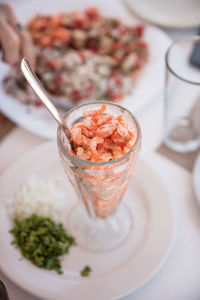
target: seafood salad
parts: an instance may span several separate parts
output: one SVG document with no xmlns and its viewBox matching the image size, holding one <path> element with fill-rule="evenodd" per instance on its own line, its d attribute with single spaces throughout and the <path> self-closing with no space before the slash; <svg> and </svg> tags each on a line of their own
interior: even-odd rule
<svg viewBox="0 0 200 300">
<path fill-rule="evenodd" d="M 134 88 L 136 75 L 146 63 L 148 58 L 148 46 L 143 39 L 144 28 L 141 25 L 135 26 L 126 25 L 116 18 L 104 17 L 100 13 L 96 8 L 92 7 L 82 11 L 77 11 L 69 13 L 64 13 L 52 16 L 37 15 L 26 25 L 33 39 L 36 55 L 36 73 L 47 90 L 53 95 L 64 98 L 75 103 L 82 101 L 105 99 L 113 101 L 118 101 L 131 92 Z M 11 68 L 4 80 L 4 88 L 7 93 L 12 95 L 23 103 L 28 104 L 41 105 L 39 100 L 25 80 L 22 74 L 19 74 L 19 68 L 16 66 Z"/>
<path fill-rule="evenodd" d="M 95 216 L 99 218 L 106 218 L 114 213 L 120 203 L 127 186 L 130 178 L 134 170 L 138 152 L 139 152 L 141 143 L 141 136 L 139 126 L 137 122 L 131 113 L 119 106 L 111 103 L 101 103 L 100 101 L 95 104 L 86 103 L 75 108 L 66 116 L 66 122 L 69 122 L 71 134 L 71 141 L 73 145 L 73 150 L 69 149 L 67 141 L 64 134 L 60 128 L 58 131 L 58 145 L 62 163 L 65 171 L 70 181 L 76 189 L 84 204 L 89 216 Z"/>
<path fill-rule="evenodd" d="M 79 157 L 86 160 L 93 161 L 108 161 L 116 159 L 122 156 L 130 150 L 134 143 L 136 135 L 133 129 L 127 123 L 122 115 L 116 117 L 110 113 L 103 113 L 106 111 L 107 105 L 103 104 L 101 108 L 97 110 L 85 110 L 83 113 L 83 119 L 79 122 L 72 126 L 70 130 L 71 134 L 71 139 L 75 147 L 75 154 Z"/>
</svg>

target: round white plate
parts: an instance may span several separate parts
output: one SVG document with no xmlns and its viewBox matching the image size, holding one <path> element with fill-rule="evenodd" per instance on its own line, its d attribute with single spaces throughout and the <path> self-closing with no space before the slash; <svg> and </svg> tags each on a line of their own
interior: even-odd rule
<svg viewBox="0 0 200 300">
<path fill-rule="evenodd" d="M 196 0 L 154 0 L 125 0 L 129 6 L 137 15 L 150 22 L 164 27 L 173 28 L 183 28 L 196 27 L 200 25 L 200 1 Z"/>
<path fill-rule="evenodd" d="M 125 241 L 115 249 L 105 252 L 94 252 L 83 249 L 77 245 L 71 248 L 69 253 L 63 257 L 62 264 L 64 275 L 58 275 L 54 272 L 38 268 L 25 259 L 19 261 L 20 255 L 19 250 L 10 245 L 12 237 L 9 231 L 12 225 L 7 214 L 7 203 L 18 189 L 33 173 L 42 178 L 55 179 L 60 186 L 66 193 L 68 202 L 66 211 L 61 218 L 66 222 L 68 213 L 76 202 L 76 197 L 71 185 L 66 179 L 60 164 L 55 142 L 48 142 L 36 148 L 8 168 L 0 178 L 1 201 L 0 208 L 0 218 L 2 226 L 0 226 L 0 268 L 11 280 L 24 289 L 37 296 L 45 299 L 64 300 L 84 299 L 91 300 L 104 300 L 117 299 L 134 291 L 146 283 L 161 267 L 167 259 L 172 245 L 174 234 L 174 224 L 172 207 L 166 191 L 158 175 L 146 163 L 139 161 L 135 173 L 123 200 L 129 210 L 132 217 L 133 225 L 131 231 Z M 92 268 L 92 272 L 89 278 L 82 278 L 79 273 L 86 264 Z"/>
<path fill-rule="evenodd" d="M 138 81 L 135 86 L 133 94 L 125 98 L 120 104 L 135 112 L 135 111 L 144 107 L 146 103 L 150 101 L 162 88 L 164 83 L 164 55 L 171 42 L 170 38 L 165 33 L 159 29 L 151 26 L 147 26 L 145 34 L 145 39 L 149 45 L 150 51 L 149 62 L 141 73 Z M 26 22 L 38 12 L 44 14 L 54 14 L 63 11 L 81 10 L 92 5 L 98 7 L 103 15 L 118 17 L 128 24 L 135 24 L 133 17 L 130 15 L 120 1 L 114 0 L 99 0 L 76 0 L 70 1 L 60 0 L 52 1 L 44 0 L 17 1 L 12 3 L 21 22 Z M 2 81 L 9 67 L 1 62 L 0 63 L 0 110 L 9 118 L 14 122 L 33 133 L 46 138 L 55 138 L 57 125 L 48 111 L 44 108 L 29 108 L 15 100 L 12 96 L 6 95 L 3 90 Z"/>
<path fill-rule="evenodd" d="M 200 155 L 199 155 L 195 163 L 193 173 L 193 182 L 196 195 L 199 202 L 200 204 Z"/>
</svg>

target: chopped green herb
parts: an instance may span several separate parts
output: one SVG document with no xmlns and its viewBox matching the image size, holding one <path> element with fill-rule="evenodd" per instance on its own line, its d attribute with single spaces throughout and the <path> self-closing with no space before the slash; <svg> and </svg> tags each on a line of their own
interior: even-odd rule
<svg viewBox="0 0 200 300">
<path fill-rule="evenodd" d="M 74 243 L 74 238 L 66 233 L 65 229 L 63 228 L 62 224 L 57 224 L 49 218 L 41 217 L 34 215 L 22 221 L 14 220 L 14 227 L 10 232 L 14 235 L 15 239 L 12 243 L 16 245 L 20 249 L 21 253 L 24 257 L 28 259 L 34 264 L 39 267 L 44 268 L 51 270 L 56 270 L 57 274 L 62 274 L 61 264 L 60 261 L 59 256 L 68 253 L 69 249 Z"/>
<path fill-rule="evenodd" d="M 91 271 L 92 271 L 90 267 L 89 266 L 85 266 L 81 272 L 80 271 L 81 276 L 85 277 L 89 276 Z"/>
</svg>

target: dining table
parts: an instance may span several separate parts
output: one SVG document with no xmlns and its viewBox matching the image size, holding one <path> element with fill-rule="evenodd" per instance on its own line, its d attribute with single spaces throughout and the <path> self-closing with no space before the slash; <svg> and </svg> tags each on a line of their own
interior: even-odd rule
<svg viewBox="0 0 200 300">
<path fill-rule="evenodd" d="M 141 126 L 142 131 L 143 141 L 140 158 L 149 163 L 159 175 L 164 184 L 172 202 L 175 222 L 175 234 L 172 248 L 167 259 L 156 274 L 144 285 L 136 291 L 124 297 L 118 299 L 123 300 L 200 300 L 200 207 L 194 192 L 193 181 L 193 172 L 194 164 L 200 150 L 191 153 L 181 154 L 168 149 L 163 143 L 164 111 L 164 90 L 162 90 L 142 108 L 135 112 Z M 0 175 L 10 165 L 29 151 L 47 140 L 31 133 L 13 123 L 0 113 Z M 38 298 L 17 286 L 0 270 L 0 278 L 7 288 L 10 300 L 40 300 Z M 198 28 L 186 29 L 170 29 L 162 28 L 173 40 L 177 38 L 197 33 Z"/>
</svg>

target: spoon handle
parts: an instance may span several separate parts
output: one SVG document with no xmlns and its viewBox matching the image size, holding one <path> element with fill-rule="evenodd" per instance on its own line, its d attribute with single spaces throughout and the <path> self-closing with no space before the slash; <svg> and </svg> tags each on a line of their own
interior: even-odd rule
<svg viewBox="0 0 200 300">
<path fill-rule="evenodd" d="M 1 280 L 0 281 L 0 299 L 3 300 L 9 300 L 9 297 L 5 286 Z"/>
<path fill-rule="evenodd" d="M 27 59 L 25 58 L 23 58 L 21 62 L 21 69 L 26 79 L 33 89 L 37 95 L 50 112 L 57 121 L 58 123 L 62 125 L 63 128 L 65 128 L 65 131 L 68 137 L 70 134 L 69 130 L 66 125 L 63 119 L 59 113 L 55 106 L 50 99 L 49 95 L 42 85 L 38 78 L 31 67 Z"/>
</svg>

